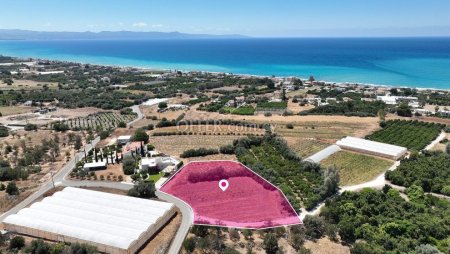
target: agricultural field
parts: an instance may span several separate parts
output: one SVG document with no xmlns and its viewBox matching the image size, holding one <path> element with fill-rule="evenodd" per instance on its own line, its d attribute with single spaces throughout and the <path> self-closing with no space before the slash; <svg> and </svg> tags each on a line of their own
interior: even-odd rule
<svg viewBox="0 0 450 254">
<path fill-rule="evenodd" d="M 287 138 L 286 140 L 290 148 L 297 153 L 300 157 L 305 158 L 306 158 L 324 149 L 330 145 L 330 144 L 321 140 L 317 139 L 311 139 Z"/>
<path fill-rule="evenodd" d="M 66 124 L 72 129 L 84 130 L 89 129 L 95 129 L 100 128 L 104 130 L 112 129 L 118 127 L 119 123 L 122 122 L 127 123 L 135 119 L 137 117 L 133 114 L 127 114 L 123 115 L 119 113 L 113 112 L 103 112 L 99 113 L 93 114 L 86 117 L 81 117 L 65 121 Z"/>
<path fill-rule="evenodd" d="M 393 161 L 392 161 L 371 156 L 344 151 L 340 151 L 332 155 L 320 163 L 325 167 L 330 167 L 334 166 L 339 169 L 340 181 L 340 186 L 347 186 L 359 184 L 365 182 L 372 180 L 387 170 L 393 165 Z"/>
<path fill-rule="evenodd" d="M 287 102 L 262 102 L 257 104 L 257 108 L 262 110 L 267 109 L 286 109 L 287 107 Z"/>
<path fill-rule="evenodd" d="M 323 185 L 326 176 L 318 166 L 302 162 L 300 158 L 289 148 L 283 139 L 274 137 L 270 138 L 259 138 L 243 139 L 239 141 L 235 150 L 238 160 L 266 179 L 280 188 L 297 211 L 302 207 L 309 210 L 315 207 L 320 201 L 333 194 L 334 190 L 328 189 Z"/>
<path fill-rule="evenodd" d="M 241 136 L 227 135 L 205 135 L 207 136 L 199 135 L 178 135 L 169 137 L 165 136 L 150 136 L 150 144 L 154 145 L 157 150 L 162 153 L 174 156 L 179 156 L 185 151 L 191 149 L 205 148 L 208 149 L 217 149 L 222 146 L 232 144 L 234 140 L 238 139 Z M 221 160 L 219 159 L 234 160 L 237 158 L 233 155 L 226 155 L 220 154 L 214 156 L 214 159 L 210 156 L 204 157 L 203 160 L 208 159 Z M 184 161 L 189 161 L 198 160 L 198 158 L 190 158 Z"/>
<path fill-rule="evenodd" d="M 427 152 L 416 157 L 412 157 L 401 162 L 400 166 L 394 171 L 387 173 L 386 178 L 397 185 L 408 187 L 415 185 L 420 186 L 427 192 L 433 192 L 450 196 L 450 156 L 445 153 L 439 152 Z"/>
<path fill-rule="evenodd" d="M 236 108 L 230 107 L 224 107 L 223 109 L 225 113 L 228 113 L 238 115 L 254 115 L 255 111 L 255 108 L 252 106 L 244 106 Z"/>
<path fill-rule="evenodd" d="M 0 116 L 6 116 L 20 114 L 27 113 L 31 112 L 32 108 L 32 107 L 14 106 L 1 106 L 0 109 Z"/>
<path fill-rule="evenodd" d="M 375 121 L 372 123 L 358 123 L 356 118 L 354 122 L 336 122 L 332 121 L 328 122 L 326 121 L 309 121 L 301 122 L 292 121 L 293 126 L 292 130 L 286 127 L 286 123 L 278 122 L 272 123 L 275 132 L 283 137 L 287 140 L 292 139 L 307 139 L 312 138 L 330 141 L 335 141 L 344 137 L 349 136 L 363 137 L 368 134 L 378 126 Z M 322 118 L 327 119 L 323 115 Z"/>
<path fill-rule="evenodd" d="M 194 223 L 205 225 L 221 225 L 229 227 L 250 228 L 264 228 L 276 226 L 292 225 L 301 223 L 296 213 L 282 193 L 274 186 L 241 164 L 236 162 L 226 161 L 211 161 L 209 162 L 194 162 L 187 165 L 177 172 L 177 174 L 160 189 L 162 191 L 182 200 L 191 206 L 194 212 Z M 229 185 L 226 191 L 221 190 L 218 186 L 222 179 L 228 179 Z"/>
<path fill-rule="evenodd" d="M 402 146 L 407 148 L 411 150 L 416 150 L 418 151 L 425 148 L 429 144 L 438 137 L 441 131 L 446 125 L 441 124 L 422 122 L 417 121 L 399 120 L 388 120 L 385 124 L 381 130 L 377 131 L 372 134 L 365 137 L 370 140 L 386 143 Z"/>
<path fill-rule="evenodd" d="M 0 90 L 27 90 L 25 91 L 33 90 L 54 89 L 58 88 L 58 83 L 52 82 L 48 82 L 42 83 L 44 82 L 38 82 L 30 80 L 23 80 L 13 79 L 14 83 L 12 85 L 8 85 L 4 83 L 0 80 Z"/>
<path fill-rule="evenodd" d="M 240 126 L 232 125 L 212 125 L 183 125 L 167 127 L 162 128 L 158 128 L 151 132 L 154 136 L 167 135 L 212 135 L 216 136 L 225 135 L 236 136 L 236 139 L 240 137 L 237 136 L 250 135 L 264 135 L 264 130 L 259 128 L 253 127 Z"/>
</svg>

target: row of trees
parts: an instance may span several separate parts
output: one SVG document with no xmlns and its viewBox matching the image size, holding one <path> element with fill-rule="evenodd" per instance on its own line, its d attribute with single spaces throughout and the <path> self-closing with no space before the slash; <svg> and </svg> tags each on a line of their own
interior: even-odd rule
<svg viewBox="0 0 450 254">
<path fill-rule="evenodd" d="M 148 95 L 122 92 L 111 90 L 104 88 L 94 88 L 92 89 L 86 89 L 78 90 L 80 89 L 58 90 L 34 90 L 29 92 L 27 91 L 9 91 L 6 93 L 0 94 L 0 104 L 8 105 L 11 101 L 24 102 L 29 100 L 38 101 L 53 102 L 55 99 L 59 101 L 58 106 L 68 108 L 96 107 L 107 110 L 118 110 L 138 104 L 139 104 L 148 99 Z"/>
<path fill-rule="evenodd" d="M 436 138 L 438 137 L 441 131 L 446 125 L 441 124 L 416 121 L 400 120 L 389 120 L 381 123 L 382 129 L 366 137 L 371 140 L 407 147 L 409 149 L 417 150 L 418 151 L 424 148 Z"/>
<path fill-rule="evenodd" d="M 11 253 L 19 253 L 42 254 L 98 254 L 97 248 L 93 246 L 86 244 L 74 243 L 70 244 L 62 243 L 51 244 L 39 239 L 40 240 L 32 240 L 29 245 L 26 245 L 25 239 L 20 236 L 16 236 L 10 240 L 10 243 L 8 247 Z"/>
<path fill-rule="evenodd" d="M 309 254 L 312 252 L 303 246 L 306 240 L 315 241 L 325 236 L 331 240 L 337 242 L 339 241 L 338 234 L 338 230 L 336 226 L 326 222 L 323 218 L 315 216 L 306 216 L 302 225 L 297 225 L 260 230 L 242 229 L 225 229 L 218 227 L 194 225 L 189 232 L 193 235 L 187 238 L 183 244 L 184 250 L 188 253 L 192 253 L 195 251 L 199 251 L 203 253 L 231 253 L 229 254 L 240 253 L 233 247 L 236 246 L 246 249 L 246 253 L 253 253 L 254 250 L 262 248 L 265 252 L 270 254 L 283 253 L 285 251 L 279 243 L 279 239 L 284 239 L 298 254 Z M 257 238 L 262 239 L 262 242 L 256 241 Z M 231 244 L 227 243 L 227 239 L 231 240 Z"/>
<path fill-rule="evenodd" d="M 314 208 L 319 202 L 336 193 L 338 189 L 339 175 L 337 170 L 333 169 L 322 169 L 320 165 L 302 161 L 302 159 L 293 151 L 288 146 L 285 140 L 271 134 L 267 134 L 263 137 L 257 137 L 251 136 L 234 141 L 234 151 L 239 161 L 246 165 L 267 180 L 281 189 L 295 209 L 299 211 L 302 206 L 309 210 Z M 229 147 L 225 151 L 232 151 Z"/>
<path fill-rule="evenodd" d="M 450 157 L 448 154 L 440 152 L 424 152 L 421 154 L 412 156 L 408 159 L 403 160 L 398 168 L 394 171 L 388 171 L 386 174 L 386 178 L 394 184 L 409 187 L 413 185 L 421 186 L 424 191 L 438 193 L 450 196 Z"/>
<path fill-rule="evenodd" d="M 321 106 L 305 111 L 300 112 L 301 115 L 343 115 L 348 116 L 371 117 L 376 117 L 380 110 L 384 110 L 385 106 L 384 102 L 378 101 L 371 102 L 365 101 L 349 101 L 345 102 L 330 102 L 330 104 Z"/>
</svg>

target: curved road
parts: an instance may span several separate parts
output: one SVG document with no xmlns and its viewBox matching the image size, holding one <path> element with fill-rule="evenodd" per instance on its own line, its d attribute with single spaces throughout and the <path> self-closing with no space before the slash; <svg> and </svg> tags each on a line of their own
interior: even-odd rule
<svg viewBox="0 0 450 254">
<path fill-rule="evenodd" d="M 132 111 L 137 114 L 137 118 L 132 121 L 128 123 L 127 124 L 128 127 L 132 126 L 132 125 L 140 120 L 144 118 L 142 111 L 140 109 L 140 105 L 135 105 L 131 107 Z"/>
</svg>

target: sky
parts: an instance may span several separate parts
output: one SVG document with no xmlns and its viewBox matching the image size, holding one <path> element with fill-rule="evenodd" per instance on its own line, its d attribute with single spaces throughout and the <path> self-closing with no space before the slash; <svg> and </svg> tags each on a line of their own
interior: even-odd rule
<svg viewBox="0 0 450 254">
<path fill-rule="evenodd" d="M 281 0 L 113 0 L 1 0 L 0 17 L 0 29 L 22 29 L 40 31 L 152 31 L 212 34 L 239 34 L 257 37 L 339 37 L 360 36 L 364 37 L 377 36 L 450 36 L 450 0 Z"/>
</svg>

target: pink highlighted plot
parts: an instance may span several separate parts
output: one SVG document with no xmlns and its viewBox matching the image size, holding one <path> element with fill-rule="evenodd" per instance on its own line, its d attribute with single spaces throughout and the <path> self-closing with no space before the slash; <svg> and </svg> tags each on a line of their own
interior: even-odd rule
<svg viewBox="0 0 450 254">
<path fill-rule="evenodd" d="M 299 217 L 282 192 L 270 183 L 240 163 L 231 161 L 212 161 L 208 162 L 193 162 L 186 165 L 175 175 L 164 184 L 160 190 L 177 198 L 190 205 L 194 213 L 194 223 L 201 225 L 211 225 L 238 228 L 245 228 L 258 229 L 290 225 L 301 224 Z"/>
</svg>

